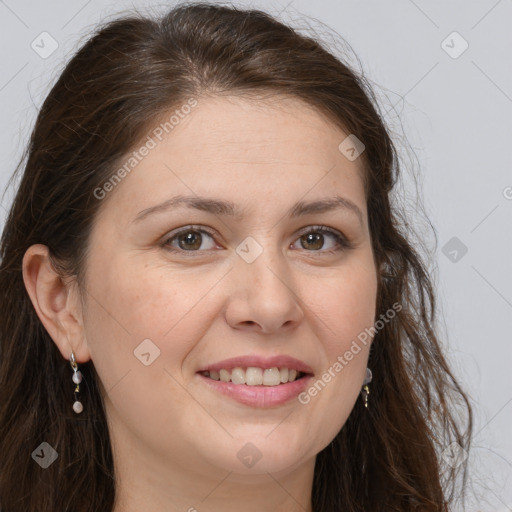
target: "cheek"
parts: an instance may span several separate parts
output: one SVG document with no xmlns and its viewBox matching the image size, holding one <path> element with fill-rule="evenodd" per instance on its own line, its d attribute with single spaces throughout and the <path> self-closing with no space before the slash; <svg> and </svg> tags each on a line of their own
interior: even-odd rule
<svg viewBox="0 0 512 512">
<path fill-rule="evenodd" d="M 322 369 L 301 398 L 301 402 L 309 411 L 314 423 L 318 421 L 317 429 L 323 429 L 326 443 L 332 439 L 345 423 L 360 395 L 361 385 L 365 374 L 370 346 L 371 337 L 367 332 L 374 325 L 376 310 L 377 278 L 372 266 L 367 267 L 355 265 L 339 273 L 337 277 L 317 288 L 314 300 L 315 315 L 319 318 L 316 325 L 325 352 L 325 361 Z"/>
<path fill-rule="evenodd" d="M 349 349 L 352 341 L 374 324 L 376 312 L 377 286 L 376 274 L 372 266 L 355 265 L 342 270 L 332 279 L 323 281 L 321 285 L 314 287 L 315 293 L 314 297 L 310 297 L 316 314 L 322 321 L 317 323 L 318 327 L 322 329 L 324 333 L 325 347 L 330 357 L 330 363 L 340 354 Z"/>
<path fill-rule="evenodd" d="M 125 266 L 113 261 L 107 272 L 94 274 L 99 277 L 91 280 L 88 285 L 88 313 L 85 319 L 87 340 L 91 349 L 91 356 L 109 401 L 134 428 L 157 437 L 171 410 L 186 410 L 190 405 L 190 397 L 186 390 L 186 380 L 182 373 L 182 365 L 187 356 L 208 329 L 212 315 L 207 308 L 209 291 L 219 280 L 219 276 L 174 272 L 159 268 Z M 141 422 L 141 418 L 152 418 L 151 422 Z M 176 424 L 178 420 L 173 416 L 172 421 Z"/>
<path fill-rule="evenodd" d="M 150 353 L 151 366 L 168 367 L 172 365 L 174 374 L 188 353 L 208 328 L 210 315 L 204 306 L 208 303 L 208 294 L 223 275 L 214 273 L 197 273 L 172 271 L 167 268 L 151 267 L 124 262 L 120 258 L 116 261 L 110 260 L 106 269 L 96 272 L 88 284 L 88 302 L 86 322 L 86 336 L 91 349 L 92 358 L 96 366 L 103 367 L 107 380 L 114 380 L 130 369 L 137 371 L 146 366 L 140 360 L 141 353 Z"/>
</svg>

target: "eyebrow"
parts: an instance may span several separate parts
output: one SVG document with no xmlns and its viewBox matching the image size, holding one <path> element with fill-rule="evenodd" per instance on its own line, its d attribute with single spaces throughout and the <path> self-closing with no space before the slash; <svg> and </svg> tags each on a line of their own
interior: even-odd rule
<svg viewBox="0 0 512 512">
<path fill-rule="evenodd" d="M 235 203 L 228 201 L 205 197 L 193 196 L 185 196 L 179 195 L 163 202 L 163 203 L 150 207 L 139 212 L 133 221 L 138 223 L 152 214 L 166 212 L 181 207 L 189 208 L 207 212 L 215 215 L 228 216 L 232 217 L 238 220 L 242 220 L 244 216 L 243 210 L 238 207 Z M 287 214 L 289 218 L 294 218 L 310 214 L 323 213 L 337 209 L 344 209 L 355 214 L 358 218 L 361 225 L 363 225 L 363 214 L 359 207 L 349 199 L 338 196 L 309 202 L 300 201 L 296 203 L 288 210 Z"/>
</svg>

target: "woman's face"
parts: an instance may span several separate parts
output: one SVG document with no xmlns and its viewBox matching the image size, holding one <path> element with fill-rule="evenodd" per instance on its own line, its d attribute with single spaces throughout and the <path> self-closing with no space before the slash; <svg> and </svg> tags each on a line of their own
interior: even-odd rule
<svg viewBox="0 0 512 512">
<path fill-rule="evenodd" d="M 377 278 L 368 228 L 361 159 L 349 159 L 338 148 L 348 135 L 298 99 L 280 98 L 272 102 L 230 97 L 197 99 L 199 103 L 163 138 L 162 130 L 148 133 L 146 156 L 106 195 L 91 235 L 84 294 L 84 340 L 104 388 L 107 414 L 116 451 L 129 453 L 142 464 L 153 463 L 201 472 L 222 470 L 240 474 L 288 471 L 310 462 L 340 431 L 359 396 L 367 364 L 369 344 L 353 348 L 358 335 L 375 322 Z M 282 372 L 271 368 L 297 369 L 298 363 L 286 357 L 302 362 L 312 374 L 294 383 L 253 387 L 261 372 L 268 383 Z M 220 365 L 226 369 L 252 367 L 219 376 L 250 379 L 247 385 L 212 380 L 221 362 L 234 358 L 254 358 Z M 343 198 L 354 207 L 344 206 L 340 201 L 328 208 L 308 204 Z M 152 209 L 177 197 L 189 198 L 164 208 Z M 214 366 L 211 378 L 198 373 Z"/>
</svg>

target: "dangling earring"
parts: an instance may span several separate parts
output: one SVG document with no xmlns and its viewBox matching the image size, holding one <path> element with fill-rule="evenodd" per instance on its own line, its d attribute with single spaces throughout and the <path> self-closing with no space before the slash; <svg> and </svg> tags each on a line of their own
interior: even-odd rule
<svg viewBox="0 0 512 512">
<path fill-rule="evenodd" d="M 364 406 L 368 409 L 368 397 L 370 393 L 368 385 L 372 380 L 372 373 L 371 371 L 368 367 L 366 370 L 366 374 L 365 378 L 363 382 L 363 387 L 362 394 L 364 402 Z"/>
<path fill-rule="evenodd" d="M 73 351 L 70 358 L 70 363 L 72 368 L 74 372 L 72 378 L 73 381 L 76 385 L 74 392 L 75 397 L 75 401 L 73 405 L 73 409 L 76 414 L 80 414 L 83 410 L 83 405 L 78 399 L 79 385 L 82 380 L 82 375 L 78 368 Z"/>
</svg>

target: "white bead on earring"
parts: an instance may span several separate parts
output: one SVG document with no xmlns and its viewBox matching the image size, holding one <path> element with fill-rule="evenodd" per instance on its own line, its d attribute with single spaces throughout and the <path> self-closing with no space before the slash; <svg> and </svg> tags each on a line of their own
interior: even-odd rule
<svg viewBox="0 0 512 512">
<path fill-rule="evenodd" d="M 70 363 L 74 373 L 73 372 L 72 380 L 76 385 L 74 392 L 75 396 L 75 401 L 73 405 L 73 409 L 76 414 L 80 414 L 83 410 L 83 404 L 78 400 L 79 386 L 82 380 L 82 375 L 78 368 L 73 351 L 70 358 Z"/>
</svg>

